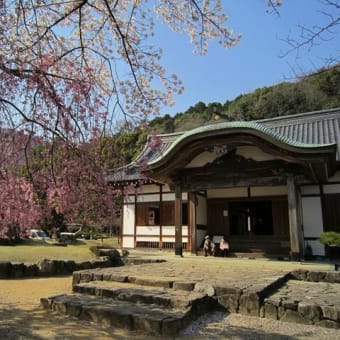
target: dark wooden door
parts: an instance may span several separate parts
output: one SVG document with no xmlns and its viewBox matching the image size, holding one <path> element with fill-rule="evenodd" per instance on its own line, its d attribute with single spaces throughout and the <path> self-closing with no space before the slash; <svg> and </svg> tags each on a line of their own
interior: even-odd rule
<svg viewBox="0 0 340 340">
<path fill-rule="evenodd" d="M 208 200 L 208 215 L 207 213 L 208 221 L 208 232 L 214 235 L 229 235 L 229 221 L 228 200 Z"/>
</svg>

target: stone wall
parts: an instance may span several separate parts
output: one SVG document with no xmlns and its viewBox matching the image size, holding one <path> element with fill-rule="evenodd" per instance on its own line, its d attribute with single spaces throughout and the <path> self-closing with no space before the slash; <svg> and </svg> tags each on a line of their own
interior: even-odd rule
<svg viewBox="0 0 340 340">
<path fill-rule="evenodd" d="M 340 272 L 334 271 L 323 272 L 319 271 L 296 270 L 284 276 L 279 280 L 273 281 L 269 286 L 263 287 L 258 287 L 254 286 L 250 289 L 245 289 L 222 287 L 216 287 L 216 296 L 219 304 L 223 306 L 230 312 L 290 322 L 300 323 L 340 329 Z"/>
<path fill-rule="evenodd" d="M 288 322 L 292 322 L 340 329 L 340 272 L 334 271 L 325 272 L 317 271 L 298 270 L 291 272 L 291 279 L 283 286 L 278 289 L 272 294 L 266 298 L 260 312 L 260 316 L 267 318 Z"/>
<path fill-rule="evenodd" d="M 292 271 L 290 274 L 291 275 L 291 279 L 304 281 L 313 282 L 321 282 L 336 283 L 340 283 L 340 271 L 311 271 L 299 269 L 299 270 Z"/>
<path fill-rule="evenodd" d="M 72 260 L 53 260 L 45 259 L 36 264 L 13 263 L 0 261 L 0 279 L 20 278 L 27 277 L 42 277 L 55 276 L 70 275 L 75 271 L 88 269 L 110 267 L 124 265 L 120 258 L 105 257 L 97 260 L 80 262 L 76 262 Z"/>
</svg>

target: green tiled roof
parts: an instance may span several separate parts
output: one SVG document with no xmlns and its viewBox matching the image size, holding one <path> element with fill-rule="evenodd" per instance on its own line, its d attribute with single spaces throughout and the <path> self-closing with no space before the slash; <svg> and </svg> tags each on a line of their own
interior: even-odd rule
<svg viewBox="0 0 340 340">
<path fill-rule="evenodd" d="M 193 129 L 184 133 L 179 137 L 162 153 L 152 160 L 149 164 L 151 166 L 155 164 L 170 153 L 174 149 L 184 141 L 211 135 L 212 133 L 216 136 L 222 134 L 246 132 L 252 134 L 257 135 L 264 139 L 276 144 L 278 143 L 285 148 L 294 148 L 296 151 L 300 149 L 300 150 L 305 152 L 312 149 L 321 149 L 329 147 L 334 144 L 311 144 L 303 143 L 280 134 L 258 122 L 234 121 L 236 122 L 221 122 L 208 125 Z"/>
<path fill-rule="evenodd" d="M 174 150 L 189 141 L 201 138 L 233 133 L 246 133 L 251 134 L 287 150 L 292 150 L 296 152 L 321 152 L 325 150 L 329 151 L 337 148 L 336 153 L 336 160 L 340 162 L 340 108 L 325 110 L 303 113 L 293 115 L 269 118 L 255 121 L 219 122 L 212 123 L 186 132 L 181 132 L 159 135 L 161 142 L 160 148 L 154 149 L 147 144 L 136 160 L 120 169 L 114 169 L 107 172 L 108 181 L 133 180 L 140 179 L 142 175 L 137 170 L 139 160 L 145 160 L 152 167 L 166 158 Z"/>
</svg>

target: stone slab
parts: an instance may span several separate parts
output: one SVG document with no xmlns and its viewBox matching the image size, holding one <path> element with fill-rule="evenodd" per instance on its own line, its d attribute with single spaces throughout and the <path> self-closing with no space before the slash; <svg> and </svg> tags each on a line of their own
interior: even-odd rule
<svg viewBox="0 0 340 340">
<path fill-rule="evenodd" d="M 178 330 L 183 328 L 190 319 L 187 316 L 191 309 L 165 309 L 157 306 L 138 303 L 137 304 L 127 301 L 120 301 L 107 298 L 76 294 L 64 295 L 41 299 L 41 305 L 45 308 L 65 315 L 78 316 L 82 319 L 102 324 L 105 326 L 112 326 L 156 334 L 160 334 L 170 336 L 177 334 Z"/>
</svg>

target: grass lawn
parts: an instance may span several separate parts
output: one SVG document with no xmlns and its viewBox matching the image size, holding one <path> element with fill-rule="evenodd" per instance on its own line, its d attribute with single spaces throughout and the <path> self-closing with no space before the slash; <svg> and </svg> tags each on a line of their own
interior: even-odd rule
<svg viewBox="0 0 340 340">
<path fill-rule="evenodd" d="M 5 261 L 21 263 L 36 263 L 44 259 L 73 260 L 77 262 L 96 259 L 95 255 L 89 250 L 89 247 L 102 244 L 117 247 L 117 238 L 113 239 L 104 239 L 103 242 L 100 240 L 84 240 L 79 241 L 75 244 L 64 246 L 58 246 L 41 241 L 26 241 L 22 244 L 13 246 L 0 246 L 0 261 Z"/>
</svg>

